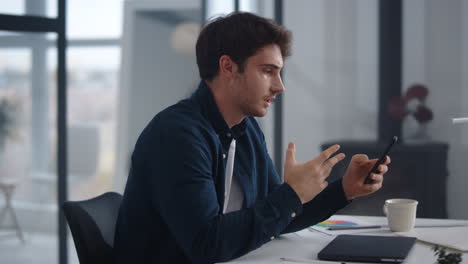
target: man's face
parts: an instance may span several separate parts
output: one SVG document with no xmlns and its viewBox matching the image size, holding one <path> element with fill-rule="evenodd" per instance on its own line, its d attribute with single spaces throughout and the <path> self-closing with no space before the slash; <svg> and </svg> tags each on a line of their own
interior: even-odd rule
<svg viewBox="0 0 468 264">
<path fill-rule="evenodd" d="M 277 94 L 284 91 L 284 87 L 281 79 L 280 72 L 283 66 L 283 60 L 280 49 L 275 43 L 262 48 L 246 60 L 243 74 L 236 71 L 235 75 L 233 88 L 235 92 L 233 99 L 237 101 L 238 108 L 244 116 L 253 116 L 262 117 L 266 115 L 269 107 Z"/>
</svg>

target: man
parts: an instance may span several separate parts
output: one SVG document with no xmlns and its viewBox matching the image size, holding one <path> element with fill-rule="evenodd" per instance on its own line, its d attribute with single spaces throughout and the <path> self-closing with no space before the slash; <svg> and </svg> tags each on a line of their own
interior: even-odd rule
<svg viewBox="0 0 468 264">
<path fill-rule="evenodd" d="M 390 159 L 379 167 L 380 174 L 372 174 L 373 184 L 364 184 L 364 179 L 376 160 L 370 160 L 364 155 L 356 155 L 352 159 L 346 173 L 341 180 L 328 184 L 326 180 L 333 166 L 344 158 L 344 153 L 335 154 L 340 147 L 335 145 L 327 149 L 314 159 L 302 164 L 295 161 L 295 145 L 289 142 L 284 169 L 285 182 L 281 183 L 278 175 L 267 152 L 264 137 L 254 117 L 264 117 L 276 96 L 285 90 L 280 75 L 284 58 L 290 54 L 291 33 L 268 20 L 248 13 L 235 13 L 210 22 L 200 33 L 196 46 L 197 62 L 202 80 L 197 91 L 189 98 L 170 107 L 157 114 L 144 130 L 137 141 L 131 161 L 131 167 L 117 224 L 114 250 L 116 263 L 210 263 L 227 261 L 239 257 L 284 233 L 300 230 L 328 218 L 354 198 L 374 192 L 380 188 Z"/>
</svg>

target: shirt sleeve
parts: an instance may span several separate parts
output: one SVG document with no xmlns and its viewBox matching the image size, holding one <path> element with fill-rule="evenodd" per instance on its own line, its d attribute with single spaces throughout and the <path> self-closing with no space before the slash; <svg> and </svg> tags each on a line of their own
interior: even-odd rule
<svg viewBox="0 0 468 264">
<path fill-rule="evenodd" d="M 298 231 L 327 219 L 339 210 L 347 205 L 351 202 L 346 199 L 342 185 L 342 180 L 338 179 L 330 184 L 320 193 L 313 199 L 307 203 L 304 204 L 302 210 L 302 214 L 298 214 L 291 223 L 282 230 L 281 233 L 288 233 Z M 277 186 L 281 185 L 278 174 L 273 164 L 272 160 L 268 157 L 269 178 L 270 188 L 274 190 L 276 185 Z M 290 187 L 293 192 L 297 196 L 294 190 Z M 283 185 L 287 185 L 285 182 Z"/>
<path fill-rule="evenodd" d="M 302 205 L 295 192 L 287 184 L 279 185 L 263 200 L 257 201 L 252 207 L 222 215 L 215 184 L 214 177 L 225 177 L 216 173 L 216 164 L 218 157 L 214 143 L 209 140 L 203 130 L 192 125 L 169 125 L 159 129 L 151 136 L 155 139 L 141 154 L 145 155 L 144 167 L 146 172 L 145 181 L 151 188 L 149 200 L 152 206 L 163 219 L 170 232 L 175 238 L 178 244 L 193 263 L 209 263 L 226 261 L 243 255 L 269 241 L 280 234 L 293 220 L 293 212 L 297 214 L 301 213 Z"/>
<path fill-rule="evenodd" d="M 316 224 L 327 219 L 334 214 L 340 209 L 344 207 L 350 203 L 346 198 L 342 185 L 342 180 L 340 179 L 329 184 L 326 189 L 325 189 L 309 202 L 303 205 L 303 213 L 299 216 L 294 219 L 281 233 L 286 233 L 295 232 Z"/>
</svg>

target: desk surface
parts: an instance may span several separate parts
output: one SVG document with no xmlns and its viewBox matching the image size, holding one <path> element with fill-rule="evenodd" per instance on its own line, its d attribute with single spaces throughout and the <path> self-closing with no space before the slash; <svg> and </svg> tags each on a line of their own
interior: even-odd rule
<svg viewBox="0 0 468 264">
<path fill-rule="evenodd" d="M 283 235 L 244 256 L 228 263 L 282 263 L 280 257 L 286 257 L 298 259 L 304 259 L 317 260 L 317 253 L 331 241 L 335 237 L 316 232 L 312 232 L 304 230 L 299 232 Z M 405 262 L 409 264 L 417 264 L 426 263 L 431 264 L 436 263 L 436 257 L 431 249 L 432 245 L 426 244 L 422 242 L 418 241 L 413 248 Z M 468 220 L 417 219 L 415 224 L 423 224 L 427 225 L 434 224 L 468 224 Z M 355 216 L 368 222 L 383 225 L 387 224 L 386 218 L 382 217 L 377 217 Z M 395 235 L 387 229 L 386 229 L 359 234 L 390 235 Z M 462 263 L 468 264 L 468 253 L 464 253 Z"/>
</svg>

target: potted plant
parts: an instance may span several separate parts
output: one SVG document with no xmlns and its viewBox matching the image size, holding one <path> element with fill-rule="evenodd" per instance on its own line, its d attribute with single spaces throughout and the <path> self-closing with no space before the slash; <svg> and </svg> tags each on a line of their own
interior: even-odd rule
<svg viewBox="0 0 468 264">
<path fill-rule="evenodd" d="M 457 253 L 451 252 L 453 253 L 448 253 L 446 248 L 437 245 L 432 248 L 435 252 L 435 256 L 437 256 L 437 260 L 436 264 L 457 264 L 461 263 L 462 259 L 461 253 Z"/>
<path fill-rule="evenodd" d="M 426 100 L 429 94 L 428 88 L 422 84 L 412 84 L 401 97 L 392 97 L 388 104 L 388 112 L 393 119 L 403 121 L 407 117 L 412 116 L 419 126 L 406 139 L 410 141 L 415 141 L 426 142 L 430 139 L 427 133 L 427 124 L 435 117 L 432 111 L 426 104 Z"/>
<path fill-rule="evenodd" d="M 6 97 L 2 97 L 0 100 L 0 156 L 3 151 L 5 146 L 6 140 L 9 138 L 13 138 L 17 136 L 16 129 L 16 113 L 18 109 L 18 105 L 17 101 L 13 98 Z"/>
</svg>

